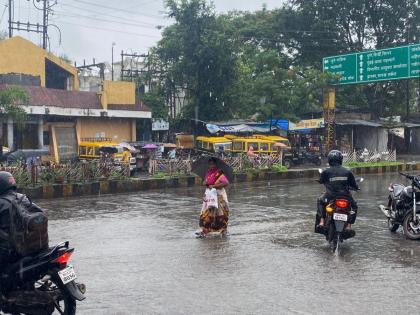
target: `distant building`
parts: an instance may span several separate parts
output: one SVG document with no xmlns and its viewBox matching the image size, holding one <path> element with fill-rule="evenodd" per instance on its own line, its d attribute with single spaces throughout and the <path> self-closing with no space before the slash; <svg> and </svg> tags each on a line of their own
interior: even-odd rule
<svg viewBox="0 0 420 315">
<path fill-rule="evenodd" d="M 85 138 L 112 138 L 115 142 L 134 141 L 142 137 L 139 126 L 151 125 L 151 111 L 143 104 L 136 102 L 135 84 L 131 82 L 107 81 L 82 82 L 83 88 L 82 92 L 77 68 L 70 65 L 63 60 L 46 51 L 29 41 L 21 37 L 14 37 L 0 42 L 0 90 L 17 85 L 22 87 L 26 92 L 29 98 L 29 103 L 24 106 L 29 118 L 24 130 L 19 130 L 14 122 L 10 119 L 0 122 L 0 135 L 4 145 L 13 150 L 18 149 L 50 148 L 51 158 L 57 162 L 76 157 L 80 141 Z"/>
</svg>

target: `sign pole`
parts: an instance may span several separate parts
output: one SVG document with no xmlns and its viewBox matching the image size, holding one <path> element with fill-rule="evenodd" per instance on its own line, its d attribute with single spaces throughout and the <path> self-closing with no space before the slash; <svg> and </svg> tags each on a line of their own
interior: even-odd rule
<svg viewBox="0 0 420 315">
<path fill-rule="evenodd" d="M 407 79 L 406 82 L 406 119 L 408 120 L 410 113 L 410 107 L 409 109 L 410 105 L 410 88 L 409 83 L 410 85 L 410 80 Z"/>
<path fill-rule="evenodd" d="M 328 87 L 323 90 L 323 100 L 324 118 L 326 130 L 326 148 L 328 152 L 334 148 L 335 140 L 335 118 L 336 96 L 336 90 L 332 87 Z"/>
</svg>

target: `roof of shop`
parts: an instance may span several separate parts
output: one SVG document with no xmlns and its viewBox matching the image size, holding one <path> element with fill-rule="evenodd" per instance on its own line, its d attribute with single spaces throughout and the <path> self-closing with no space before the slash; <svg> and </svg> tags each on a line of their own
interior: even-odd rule
<svg viewBox="0 0 420 315">
<path fill-rule="evenodd" d="M 383 127 L 383 124 L 381 123 L 371 121 L 361 120 L 356 119 L 354 120 L 344 120 L 336 122 L 336 125 L 347 126 L 359 126 L 372 127 L 376 128 Z"/>
<path fill-rule="evenodd" d="M 71 91 L 47 88 L 38 86 L 18 86 L 22 89 L 25 90 L 29 98 L 29 105 L 36 106 L 47 106 L 65 108 L 90 109 L 102 109 L 99 96 L 96 92 L 75 91 Z M 109 104 L 107 109 L 114 110 L 141 111 L 150 111 L 148 107 L 142 104 L 131 105 L 127 104 Z M 0 84 L 0 90 L 3 90 L 13 85 Z"/>
</svg>

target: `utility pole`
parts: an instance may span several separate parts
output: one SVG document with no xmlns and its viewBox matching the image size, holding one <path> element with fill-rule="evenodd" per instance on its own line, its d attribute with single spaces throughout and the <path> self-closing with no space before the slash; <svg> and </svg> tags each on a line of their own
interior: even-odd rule
<svg viewBox="0 0 420 315">
<path fill-rule="evenodd" d="M 42 7 L 38 7 L 35 1 L 32 3 L 37 10 L 42 11 L 43 17 L 42 24 L 38 23 L 32 23 L 29 21 L 25 22 L 19 21 L 14 21 L 14 0 L 8 0 L 9 6 L 9 38 L 13 37 L 13 30 L 31 32 L 35 33 L 42 34 L 42 48 L 47 50 L 48 42 L 48 30 L 49 22 L 48 20 L 52 7 L 56 5 L 57 1 L 55 0 L 53 4 L 50 5 L 50 0 L 37 0 L 37 2 L 42 2 Z M 57 27 L 56 25 L 53 26 Z"/>
<path fill-rule="evenodd" d="M 116 44 L 114 41 L 112 44 L 112 56 L 111 67 L 111 71 L 112 81 L 114 81 L 114 47 Z"/>
<path fill-rule="evenodd" d="M 141 58 L 146 58 L 149 56 L 148 54 L 126 53 L 123 50 L 121 53 L 121 79 L 122 81 L 130 79 L 132 82 L 134 78 L 135 79 L 139 79 L 140 78 L 142 74 L 147 73 L 147 71 L 142 69 L 140 70 L 138 69 L 139 59 Z M 124 64 L 124 58 L 127 57 L 131 58 L 131 64 L 129 69 L 125 69 Z M 133 59 L 135 59 L 137 69 L 133 69 Z M 144 63 L 144 59 L 143 60 Z"/>
<path fill-rule="evenodd" d="M 102 63 L 97 63 L 95 60 L 95 58 L 93 58 L 93 63 L 89 64 L 86 64 L 85 60 L 83 60 L 83 65 L 81 66 L 77 66 L 77 64 L 75 61 L 74 66 L 79 70 L 83 70 L 85 69 L 90 70 L 94 67 L 99 68 L 100 72 L 100 76 L 101 80 L 105 80 L 105 63 L 101 62 Z"/>
<path fill-rule="evenodd" d="M 49 2 L 48 0 L 44 0 L 43 3 L 43 49 L 46 49 L 47 47 L 47 41 L 48 19 L 47 6 L 49 6 Z"/>
<path fill-rule="evenodd" d="M 8 8 L 9 16 L 9 21 L 8 19 L 9 27 L 9 38 L 13 37 L 12 20 L 13 19 L 12 14 L 12 10 L 13 0 L 9 0 Z"/>
</svg>

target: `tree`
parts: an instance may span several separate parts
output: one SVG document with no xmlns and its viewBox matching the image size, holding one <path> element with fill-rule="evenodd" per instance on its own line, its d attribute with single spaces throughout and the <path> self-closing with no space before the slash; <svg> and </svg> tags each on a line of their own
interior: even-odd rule
<svg viewBox="0 0 420 315">
<path fill-rule="evenodd" d="M 312 1 L 298 0 L 290 0 L 288 5 L 291 11 L 296 13 L 290 16 L 289 23 L 295 31 L 284 35 L 290 45 L 296 48 L 295 59 L 299 65 L 315 65 L 321 69 L 322 57 L 370 49 L 381 49 L 416 42 L 420 36 L 420 31 L 417 26 L 420 22 L 420 12 L 418 0 L 397 1 L 391 0 L 316 0 Z M 337 104 L 342 107 L 349 105 L 370 110 L 375 116 L 400 114 L 404 112 L 406 98 L 411 96 L 406 94 L 406 82 L 395 82 L 361 85 L 341 88 Z"/>
<path fill-rule="evenodd" d="M 161 87 L 157 87 L 157 88 L 147 93 L 146 93 L 140 97 L 143 103 L 145 104 L 151 109 L 153 118 L 162 118 L 166 119 L 168 116 L 168 108 L 166 105 L 165 100 L 165 96 Z"/>
<path fill-rule="evenodd" d="M 223 21 L 217 17 L 212 6 L 208 5 L 205 0 L 168 0 L 166 4 L 169 17 L 175 20 L 175 23 L 164 30 L 162 39 L 157 46 L 157 53 L 165 69 L 168 80 L 165 84 L 173 91 L 182 88 L 187 95 L 188 103 L 184 108 L 182 115 L 188 118 L 196 118 L 204 120 L 216 120 L 226 118 L 229 113 L 228 107 L 230 103 L 228 90 L 235 78 L 236 62 L 233 47 L 233 43 L 226 34 Z"/>
<path fill-rule="evenodd" d="M 26 111 L 21 106 L 28 103 L 29 99 L 27 94 L 22 88 L 18 87 L 9 87 L 3 90 L 0 90 L 0 116 L 7 118 L 12 118 L 19 127 L 23 127 L 26 120 L 26 115 L 27 117 Z"/>
</svg>

